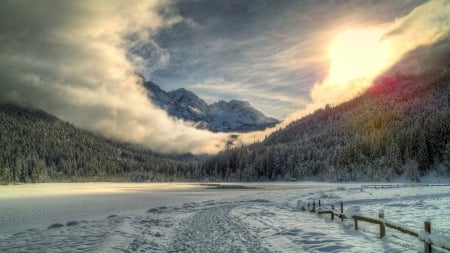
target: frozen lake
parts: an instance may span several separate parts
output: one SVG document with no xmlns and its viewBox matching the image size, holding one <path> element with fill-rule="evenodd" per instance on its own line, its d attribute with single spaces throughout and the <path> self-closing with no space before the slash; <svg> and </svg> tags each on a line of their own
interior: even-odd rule
<svg viewBox="0 0 450 253">
<path fill-rule="evenodd" d="M 298 200 L 310 202 L 320 199 L 325 206 L 338 205 L 342 200 L 346 207 L 359 206 L 363 214 L 376 217 L 379 209 L 384 209 L 386 219 L 397 222 L 416 230 L 421 231 L 424 219 L 431 219 L 433 230 L 446 236 L 450 235 L 450 186 L 428 187 L 412 187 L 385 189 L 362 188 L 360 184 L 296 183 L 261 183 L 239 184 L 238 190 L 233 184 L 222 184 L 218 188 L 213 185 L 173 183 L 163 184 L 105 183 L 35 184 L 0 187 L 0 252 L 194 252 L 417 252 L 422 250 L 424 244 L 415 239 L 387 229 L 387 236 L 379 241 L 375 225 L 361 223 L 359 231 L 355 231 L 351 220 L 343 222 L 330 221 L 328 216 L 320 217 L 304 212 L 299 212 L 296 205 Z"/>
<path fill-rule="evenodd" d="M 0 186 L 0 236 L 15 233 L 32 228 L 45 228 L 54 223 L 64 223 L 70 220 L 91 220 L 115 214 L 127 215 L 144 212 L 149 208 L 209 200 L 217 200 L 237 198 L 254 194 L 258 192 L 270 190 L 280 190 L 319 187 L 323 187 L 327 184 L 301 183 L 274 183 L 268 184 L 254 183 L 246 184 L 246 186 L 254 189 L 231 189 L 223 190 L 208 189 L 208 185 L 195 183 L 49 183 L 47 184 L 31 184 Z"/>
</svg>

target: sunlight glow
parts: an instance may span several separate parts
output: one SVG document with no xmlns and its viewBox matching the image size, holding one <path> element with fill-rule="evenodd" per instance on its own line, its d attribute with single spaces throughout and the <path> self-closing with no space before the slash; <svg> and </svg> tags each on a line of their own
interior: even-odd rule
<svg viewBox="0 0 450 253">
<path fill-rule="evenodd" d="M 370 78 L 378 74 L 389 65 L 389 47 L 388 43 L 381 40 L 383 33 L 380 29 L 372 28 L 368 29 L 354 29 L 345 31 L 337 35 L 334 39 L 329 48 L 329 55 L 331 59 L 331 64 L 328 79 L 331 83 L 343 85 L 350 81 L 361 78 Z"/>
</svg>

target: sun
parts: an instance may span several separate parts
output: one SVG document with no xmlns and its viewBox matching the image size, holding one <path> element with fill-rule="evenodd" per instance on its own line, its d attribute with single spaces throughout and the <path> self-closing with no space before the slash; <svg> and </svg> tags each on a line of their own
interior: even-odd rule
<svg viewBox="0 0 450 253">
<path fill-rule="evenodd" d="M 373 28 L 368 28 L 364 29 L 351 29 L 338 34 L 331 43 L 328 50 L 331 64 L 328 75 L 329 81 L 335 84 L 344 84 L 358 79 L 365 78 L 369 79 L 374 77 L 387 67 L 389 64 L 389 46 L 388 42 L 382 40 L 383 32 L 381 29 Z"/>
</svg>

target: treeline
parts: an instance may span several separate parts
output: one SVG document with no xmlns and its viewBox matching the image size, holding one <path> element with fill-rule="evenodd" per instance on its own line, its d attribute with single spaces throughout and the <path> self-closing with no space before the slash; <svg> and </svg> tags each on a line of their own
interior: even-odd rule
<svg viewBox="0 0 450 253">
<path fill-rule="evenodd" d="M 42 111 L 17 106 L 10 104 L 1 104 L 0 109 L 0 183 L 37 182 L 98 180 L 119 181 L 164 181 L 183 180 L 192 175 L 192 171 L 196 171 L 199 163 L 193 156 L 185 155 L 174 156 L 157 154 L 147 149 L 127 144 L 123 144 L 102 138 L 86 131 L 81 130 Z"/>
<path fill-rule="evenodd" d="M 313 179 L 337 181 L 372 180 L 387 180 L 403 174 L 413 180 L 418 180 L 432 168 L 444 175 L 450 175 L 450 73 L 444 72 L 435 75 L 407 76 L 396 75 L 381 79 L 363 95 L 348 102 L 335 107 L 329 105 L 273 133 L 262 142 L 247 146 L 231 148 L 205 159 L 189 155 L 162 155 L 141 147 L 108 140 L 83 130 L 78 129 L 42 111 L 9 104 L 0 105 L 0 183 L 71 181 L 147 181 L 220 180 L 253 181 L 288 180 L 292 179 L 303 180 Z"/>
<path fill-rule="evenodd" d="M 260 180 L 318 179 L 335 181 L 362 180 L 388 180 L 403 174 L 413 180 L 418 180 L 432 168 L 441 174 L 449 176 L 450 156 L 450 74 L 446 71 L 418 76 L 408 76 L 394 75 L 379 79 L 373 87 L 360 97 L 335 107 L 329 105 L 322 109 L 287 126 L 272 134 L 262 142 L 248 146 L 233 148 L 221 152 L 216 156 L 210 157 L 202 164 L 207 176 L 223 180 L 255 181 Z"/>
<path fill-rule="evenodd" d="M 418 180 L 432 168 L 441 174 L 450 176 L 450 74 L 442 72 L 434 75 L 408 76 L 396 75 L 381 79 L 363 95 L 348 102 L 335 107 L 329 105 L 273 133 L 262 142 L 247 146 L 231 148 L 205 159 L 190 155 L 162 155 L 141 147 L 108 140 L 83 130 L 78 129 L 42 111 L 9 104 L 0 105 L 0 183 L 71 181 L 145 181 L 222 180 L 253 181 L 288 180 L 292 179 L 303 180 L 314 179 L 335 181 L 374 180 L 387 180 L 403 174 L 413 180 Z"/>
<path fill-rule="evenodd" d="M 360 180 L 388 180 L 400 175 L 406 175 L 409 179 L 418 180 L 432 169 L 443 175 L 450 176 L 450 73 L 447 61 L 446 69 L 419 75 L 404 76 L 397 74 L 381 78 L 364 94 L 350 101 L 334 107 L 329 105 L 271 134 L 264 141 L 247 146 L 231 148 L 205 158 L 188 155 L 162 155 L 138 146 L 116 142 L 76 128 L 42 111 L 9 104 L 0 104 L 0 183 L 71 181 L 140 181 L 231 180 L 242 181 L 301 180 L 353 181 Z"/>
</svg>

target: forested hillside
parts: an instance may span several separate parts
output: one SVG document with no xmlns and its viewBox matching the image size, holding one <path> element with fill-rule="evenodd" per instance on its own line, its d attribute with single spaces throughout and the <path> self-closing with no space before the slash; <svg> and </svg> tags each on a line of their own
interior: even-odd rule
<svg viewBox="0 0 450 253">
<path fill-rule="evenodd" d="M 317 179 L 336 181 L 359 180 L 388 180 L 403 174 L 413 180 L 417 180 L 431 169 L 437 170 L 440 174 L 449 175 L 450 155 L 450 68 L 445 67 L 417 75 L 390 74 L 378 79 L 371 89 L 357 98 L 335 107 L 328 106 L 292 123 L 286 127 L 272 134 L 261 143 L 257 143 L 250 146 L 229 149 L 209 158 L 203 165 L 208 175 L 224 180 L 235 180 L 252 181 L 256 180 Z"/>
<path fill-rule="evenodd" d="M 375 85 L 364 94 L 350 101 L 335 107 L 327 106 L 275 132 L 262 142 L 247 146 L 228 149 L 208 158 L 202 162 L 189 155 L 161 155 L 146 149 L 105 139 L 96 135 L 76 128 L 42 111 L 9 104 L 0 105 L 0 183 L 25 182 L 77 181 L 152 181 L 199 180 L 203 179 L 253 181 L 261 180 L 318 179 L 335 181 L 354 180 L 387 180 L 405 173 L 411 180 L 417 180 L 431 169 L 436 169 L 440 174 L 450 175 L 450 71 L 440 71 L 419 75 L 392 75 L 379 79 Z"/>
<path fill-rule="evenodd" d="M 434 61 L 427 63 L 426 58 L 409 57 L 425 66 L 417 73 L 398 71 L 394 68 L 384 74 L 363 94 L 352 100 L 336 106 L 330 105 L 296 121 L 270 135 L 263 141 L 252 145 L 230 148 L 203 160 L 191 155 L 161 155 L 141 147 L 109 140 L 89 132 L 78 129 L 42 111 L 9 104 L 0 104 L 0 183 L 68 181 L 132 181 L 217 180 L 259 181 L 274 180 L 307 179 L 335 181 L 374 180 L 388 180 L 404 174 L 410 179 L 419 181 L 422 175 L 434 169 L 441 175 L 450 176 L 450 54 L 439 53 L 428 57 Z M 419 50 L 423 55 L 430 55 L 429 47 Z M 447 48 L 448 42 L 444 40 L 442 48 Z"/>
<path fill-rule="evenodd" d="M 123 144 L 102 138 L 88 132 L 81 130 L 46 113 L 35 109 L 24 108 L 10 104 L 2 104 L 0 108 L 0 183 L 25 182 L 74 181 L 92 180 L 125 181 L 140 181 L 144 180 L 153 181 L 161 181 L 182 180 L 194 170 L 198 163 L 187 156 L 177 156 L 159 155 L 148 150 L 130 145 Z"/>
</svg>

